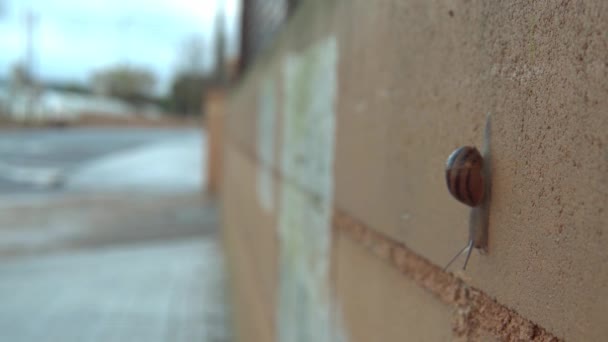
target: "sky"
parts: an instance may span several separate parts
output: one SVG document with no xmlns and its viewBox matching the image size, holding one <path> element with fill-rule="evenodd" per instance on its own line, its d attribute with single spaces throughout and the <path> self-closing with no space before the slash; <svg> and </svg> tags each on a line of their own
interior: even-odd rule
<svg viewBox="0 0 608 342">
<path fill-rule="evenodd" d="M 197 34 L 204 40 L 206 49 L 205 65 L 209 70 L 213 67 L 215 20 L 217 13 L 225 13 L 225 31 L 228 37 L 228 55 L 236 55 L 240 0 L 4 0 L 0 0 L 0 78 L 7 78 L 13 65 L 24 58 L 26 49 L 26 17 L 29 10 L 34 14 L 33 44 L 34 48 L 34 74 L 45 81 L 70 81 L 86 84 L 95 70 L 118 64 L 128 64 L 147 68 L 155 73 L 159 82 L 157 91 L 161 93 L 166 91 L 172 76 L 179 67 L 181 50 L 185 40 Z"/>
</svg>

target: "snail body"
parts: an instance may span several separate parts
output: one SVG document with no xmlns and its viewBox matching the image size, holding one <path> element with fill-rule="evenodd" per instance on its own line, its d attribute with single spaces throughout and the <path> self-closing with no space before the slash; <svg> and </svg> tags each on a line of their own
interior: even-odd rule
<svg viewBox="0 0 608 342">
<path fill-rule="evenodd" d="M 445 266 L 444 271 L 463 253 L 467 253 L 463 269 L 465 270 L 473 247 L 485 252 L 487 248 L 487 240 L 489 220 L 489 205 L 491 189 L 490 156 L 489 142 L 490 138 L 490 115 L 488 114 L 486 122 L 484 141 L 484 151 L 483 156 L 474 146 L 464 146 L 458 148 L 451 153 L 447 160 L 445 174 L 447 186 L 451 195 L 459 201 L 471 207 L 469 222 L 469 239 L 467 245 Z"/>
</svg>

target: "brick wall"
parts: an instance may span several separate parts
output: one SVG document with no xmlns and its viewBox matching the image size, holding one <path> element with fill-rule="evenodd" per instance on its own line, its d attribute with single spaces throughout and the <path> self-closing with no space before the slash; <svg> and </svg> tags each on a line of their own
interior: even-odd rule
<svg viewBox="0 0 608 342">
<path fill-rule="evenodd" d="M 600 0 L 565 2 L 376 1 L 329 1 L 311 0 L 302 2 L 269 54 L 258 60 L 229 98 L 223 141 L 223 229 L 231 274 L 238 337 L 243 341 L 539 340 L 599 341 L 608 334 L 608 270 L 605 266 L 608 256 L 608 51 L 608 5 Z M 491 167 L 493 178 L 488 254 L 474 252 L 466 272 L 455 266 L 447 272 L 441 268 L 467 241 L 468 209 L 450 197 L 445 186 L 444 163 L 451 150 L 462 145 L 482 145 L 486 114 L 492 116 Z"/>
<path fill-rule="evenodd" d="M 218 88 L 207 91 L 204 102 L 205 106 L 204 111 L 205 115 L 204 126 L 207 134 L 206 145 L 208 148 L 206 155 L 207 161 L 206 170 L 203 170 L 207 180 L 207 191 L 211 194 L 218 195 L 222 177 L 223 153 L 223 137 L 224 129 L 223 125 L 226 107 L 226 89 L 222 88 Z"/>
</svg>

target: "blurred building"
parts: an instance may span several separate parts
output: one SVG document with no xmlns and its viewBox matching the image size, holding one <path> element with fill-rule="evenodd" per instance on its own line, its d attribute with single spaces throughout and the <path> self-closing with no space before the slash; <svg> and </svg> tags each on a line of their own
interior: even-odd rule
<svg viewBox="0 0 608 342">
<path fill-rule="evenodd" d="M 126 118 L 134 115 L 155 116 L 160 115 L 160 109 L 155 106 L 151 105 L 136 108 L 125 101 L 115 98 L 91 94 L 81 94 L 57 90 L 46 90 L 40 91 L 23 89 L 18 92 L 13 92 L 5 87 L 0 92 L 0 113 L 6 117 L 19 121 L 74 121 L 82 116 L 89 115 Z"/>
</svg>

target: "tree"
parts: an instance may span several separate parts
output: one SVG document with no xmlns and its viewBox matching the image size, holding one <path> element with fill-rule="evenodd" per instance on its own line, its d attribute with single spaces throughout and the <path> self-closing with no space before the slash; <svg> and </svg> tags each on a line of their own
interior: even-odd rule
<svg viewBox="0 0 608 342">
<path fill-rule="evenodd" d="M 61 91 L 74 93 L 81 94 L 91 94 L 92 90 L 87 86 L 78 82 L 74 81 L 50 81 L 45 84 L 45 88 Z"/>
<path fill-rule="evenodd" d="M 97 92 L 107 95 L 120 98 L 134 105 L 140 105 L 152 98 L 154 92 L 156 81 L 155 75 L 151 72 L 145 69 L 127 65 L 116 65 L 94 73 L 91 80 L 93 89 Z"/>
<path fill-rule="evenodd" d="M 224 25 L 224 17 L 221 13 L 217 15 L 215 25 L 216 25 L 215 36 L 215 64 L 213 72 L 213 80 L 216 85 L 220 86 L 224 86 L 227 80 L 226 69 L 226 37 Z"/>
<path fill-rule="evenodd" d="M 30 71 L 26 68 L 24 64 L 20 62 L 16 62 L 12 67 L 10 71 L 10 81 L 13 86 L 14 87 L 19 89 L 30 86 L 34 83 L 34 79 Z"/>
<path fill-rule="evenodd" d="M 171 100 L 171 106 L 174 111 L 181 114 L 190 115 L 195 115 L 200 114 L 202 110 L 203 98 L 206 89 L 207 81 L 205 76 L 185 73 L 179 73 L 174 79 L 171 86 L 171 92 L 170 96 Z"/>
<path fill-rule="evenodd" d="M 201 113 L 204 105 L 205 93 L 210 88 L 226 87 L 226 40 L 224 26 L 224 17 L 221 15 L 217 15 L 215 23 L 214 65 L 213 69 L 209 71 L 205 69 L 206 61 L 205 46 L 203 38 L 198 35 L 193 35 L 186 38 L 183 42 L 181 48 L 181 54 L 179 60 L 179 68 L 172 82 L 170 97 L 170 102 L 174 111 L 180 113 L 192 115 Z"/>
<path fill-rule="evenodd" d="M 173 78 L 169 95 L 171 106 L 174 112 L 186 115 L 194 115 L 201 114 L 205 91 L 207 87 L 208 79 L 208 74 L 205 69 L 205 46 L 203 38 L 199 35 L 191 35 L 183 40 L 180 50 L 178 70 Z"/>
</svg>

